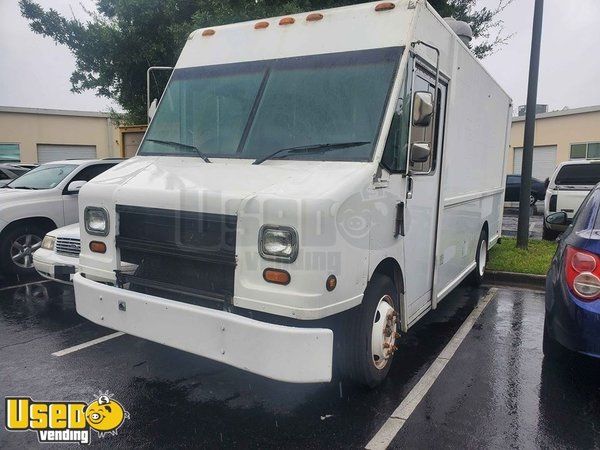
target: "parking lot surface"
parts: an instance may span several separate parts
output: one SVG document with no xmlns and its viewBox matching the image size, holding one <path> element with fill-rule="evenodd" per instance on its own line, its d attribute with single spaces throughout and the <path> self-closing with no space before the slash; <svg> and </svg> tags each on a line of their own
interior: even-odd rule
<svg viewBox="0 0 600 450">
<path fill-rule="evenodd" d="M 367 391 L 336 380 L 327 384 L 295 385 L 273 381 L 125 334 L 94 344 L 94 339 L 114 334 L 76 315 L 72 288 L 50 282 L 21 284 L 30 280 L 0 282 L 0 394 L 29 396 L 37 400 L 92 400 L 99 391 L 109 390 L 131 414 L 116 436 L 92 437 L 92 445 L 123 448 L 144 447 L 363 448 L 375 436 L 425 373 L 481 299 L 490 294 L 489 288 L 474 289 L 462 285 L 403 337 L 388 379 L 379 389 Z M 518 289 L 496 288 L 491 299 L 452 358 L 390 444 L 391 448 L 504 448 L 509 447 L 600 448 L 600 370 L 596 363 L 579 357 L 560 364 L 543 359 L 541 345 L 544 306 L 543 293 Z M 0 431 L 0 448 L 29 447 L 38 443 L 35 433 Z M 69 348 L 61 357 L 52 354 Z M 82 348 L 78 345 L 92 341 L 92 345 Z"/>
<path fill-rule="evenodd" d="M 502 227 L 502 236 L 512 237 L 516 237 L 518 224 L 518 204 L 511 202 L 505 204 Z M 534 206 L 531 211 L 529 229 L 529 237 L 535 239 L 542 239 L 543 215 L 543 204 L 539 203 Z"/>
</svg>

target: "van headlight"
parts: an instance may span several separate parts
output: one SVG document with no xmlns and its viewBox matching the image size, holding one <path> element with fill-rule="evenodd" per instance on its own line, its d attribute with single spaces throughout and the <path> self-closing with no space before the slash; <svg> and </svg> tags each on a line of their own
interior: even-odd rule
<svg viewBox="0 0 600 450">
<path fill-rule="evenodd" d="M 104 236 L 108 235 L 109 227 L 109 219 L 108 212 L 104 208 L 94 207 L 86 207 L 84 211 L 84 218 L 85 228 L 88 234 Z"/>
<path fill-rule="evenodd" d="M 42 243 L 41 248 L 48 250 L 54 250 L 54 247 L 56 239 L 54 236 L 46 235 L 43 240 Z"/>
<path fill-rule="evenodd" d="M 266 225 L 260 229 L 259 236 L 259 253 L 264 259 L 291 263 L 294 262 L 298 254 L 298 236 L 296 231 L 293 227 Z"/>
</svg>

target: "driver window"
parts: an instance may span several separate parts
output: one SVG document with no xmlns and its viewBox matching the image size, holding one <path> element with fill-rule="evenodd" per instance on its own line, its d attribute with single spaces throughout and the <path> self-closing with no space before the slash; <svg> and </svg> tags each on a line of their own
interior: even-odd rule
<svg viewBox="0 0 600 450">
<path fill-rule="evenodd" d="M 431 153 L 427 161 L 420 163 L 410 162 L 410 170 L 414 173 L 429 173 L 435 170 L 437 151 L 437 137 L 438 133 L 433 130 L 439 130 L 440 119 L 444 113 L 442 106 L 442 85 L 438 90 L 435 112 L 435 124 L 432 120 L 429 125 L 425 127 L 419 126 L 412 126 L 411 131 L 410 144 L 417 143 L 428 143 L 431 149 Z M 434 80 L 429 80 L 424 73 L 417 71 L 414 80 L 413 92 L 424 91 L 434 93 L 435 85 Z"/>
<path fill-rule="evenodd" d="M 406 172 L 406 168 L 408 147 L 408 138 L 410 126 L 411 94 L 410 88 L 407 82 L 412 72 L 412 59 L 409 59 L 403 82 L 386 142 L 381 162 L 384 167 L 393 172 Z"/>
</svg>

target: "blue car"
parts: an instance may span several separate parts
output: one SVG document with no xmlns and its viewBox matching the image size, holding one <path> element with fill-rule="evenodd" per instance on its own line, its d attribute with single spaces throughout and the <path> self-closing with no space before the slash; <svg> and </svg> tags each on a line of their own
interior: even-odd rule
<svg viewBox="0 0 600 450">
<path fill-rule="evenodd" d="M 559 239 L 559 245 L 547 276 L 545 304 L 545 317 L 543 341 L 543 351 L 546 356 L 561 356 L 568 350 L 600 358 L 600 183 L 589 194 L 583 202 L 573 220 Z M 546 217 L 546 226 L 551 229 L 560 230 L 567 226 L 567 217 L 565 212 L 557 212 Z"/>
</svg>

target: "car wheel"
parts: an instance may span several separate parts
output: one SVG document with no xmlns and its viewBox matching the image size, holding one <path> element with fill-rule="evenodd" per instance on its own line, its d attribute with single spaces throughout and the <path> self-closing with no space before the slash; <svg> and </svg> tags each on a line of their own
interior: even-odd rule
<svg viewBox="0 0 600 450">
<path fill-rule="evenodd" d="M 19 227 L 15 227 L 4 234 L 0 243 L 0 265 L 4 273 L 20 275 L 25 275 L 34 273 L 35 269 L 33 265 L 33 252 L 41 247 L 42 240 L 48 230 L 36 225 L 27 225 Z"/>
<path fill-rule="evenodd" d="M 559 360 L 563 359 L 568 356 L 570 352 L 558 342 L 551 337 L 549 332 L 549 328 L 547 316 L 545 316 L 544 321 L 544 325 L 542 347 L 543 352 L 544 356 L 552 359 Z"/>
<path fill-rule="evenodd" d="M 542 236 L 543 240 L 550 241 L 554 241 L 559 237 L 561 233 L 557 231 L 548 229 L 545 224 L 543 225 Z"/>
<path fill-rule="evenodd" d="M 380 384 L 386 377 L 390 369 L 396 348 L 398 322 L 399 299 L 397 289 L 389 277 L 379 274 L 374 274 L 365 291 L 362 304 L 348 312 L 349 316 L 343 321 L 339 335 L 340 341 L 336 347 L 340 352 L 338 359 L 339 368 L 342 376 L 358 384 L 372 388 Z"/>
<path fill-rule="evenodd" d="M 488 238 L 486 230 L 482 229 L 478 242 L 476 256 L 476 264 L 475 268 L 471 274 L 470 277 L 471 284 L 475 286 L 479 286 L 482 284 L 487 264 L 488 250 Z"/>
<path fill-rule="evenodd" d="M 537 200 L 536 196 L 532 193 L 533 194 L 530 194 L 529 202 L 530 206 L 534 206 L 537 201 Z"/>
</svg>

